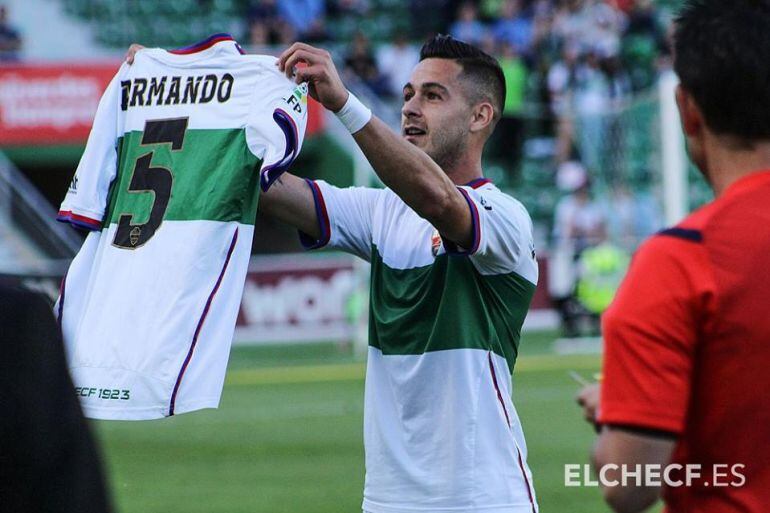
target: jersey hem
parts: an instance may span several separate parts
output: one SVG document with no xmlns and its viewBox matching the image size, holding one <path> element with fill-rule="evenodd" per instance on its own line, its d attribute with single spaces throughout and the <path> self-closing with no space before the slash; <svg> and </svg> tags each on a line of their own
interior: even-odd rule
<svg viewBox="0 0 770 513">
<path fill-rule="evenodd" d="M 219 405 L 219 398 L 211 398 L 185 403 L 176 403 L 174 415 L 168 415 L 168 406 L 166 405 L 153 407 L 127 408 L 116 409 L 91 406 L 81 404 L 85 416 L 89 418 L 103 420 L 129 420 L 127 421 L 153 420 L 204 409 L 217 409 Z"/>
<path fill-rule="evenodd" d="M 431 507 L 393 506 L 379 503 L 364 499 L 362 506 L 362 510 L 366 513 L 533 513 L 533 511 L 539 511 L 539 508 L 529 502 L 503 505 L 475 506 L 468 507 L 464 506 L 439 508 Z"/>
</svg>

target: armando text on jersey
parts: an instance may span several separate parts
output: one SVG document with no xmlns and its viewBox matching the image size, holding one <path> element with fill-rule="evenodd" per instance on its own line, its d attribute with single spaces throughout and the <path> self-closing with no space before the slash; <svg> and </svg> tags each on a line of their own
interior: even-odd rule
<svg viewBox="0 0 770 513">
<path fill-rule="evenodd" d="M 135 78 L 121 82 L 122 95 L 121 108 L 124 112 L 128 107 L 190 104 L 202 104 L 210 102 L 215 99 L 220 103 L 225 103 L 230 99 L 233 89 L 234 79 L 231 74 L 227 73 L 220 75 L 212 74 L 184 77 L 178 76 L 166 76 L 146 78 Z"/>
</svg>

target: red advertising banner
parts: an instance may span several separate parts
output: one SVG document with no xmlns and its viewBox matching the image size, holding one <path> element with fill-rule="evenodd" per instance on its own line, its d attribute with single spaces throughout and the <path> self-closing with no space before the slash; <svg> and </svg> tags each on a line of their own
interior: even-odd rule
<svg viewBox="0 0 770 513">
<path fill-rule="evenodd" d="M 120 65 L 115 63 L 91 64 L 47 65 L 20 65 L 0 67 L 0 145 L 48 145 L 85 143 L 100 97 Z"/>
<path fill-rule="evenodd" d="M 366 294 L 363 290 L 358 290 L 353 256 L 347 255 L 321 255 L 290 254 L 284 255 L 252 257 L 244 289 L 235 336 L 236 343 L 288 343 L 322 341 L 349 340 L 354 336 L 357 319 L 356 308 L 356 294 Z"/>
<path fill-rule="evenodd" d="M 0 65 L 0 146 L 39 146 L 69 144 L 85 144 L 97 106 L 102 94 L 119 67 L 120 63 L 113 62 L 46 65 Z M 323 109 L 315 102 L 310 99 L 306 136 L 323 130 Z"/>
</svg>

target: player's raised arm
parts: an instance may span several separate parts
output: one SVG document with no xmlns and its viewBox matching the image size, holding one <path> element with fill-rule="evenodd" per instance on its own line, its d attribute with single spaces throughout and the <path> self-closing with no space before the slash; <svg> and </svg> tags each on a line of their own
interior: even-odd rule
<svg viewBox="0 0 770 513">
<path fill-rule="evenodd" d="M 466 200 L 448 174 L 448 170 L 438 165 L 420 145 L 419 138 L 427 139 L 427 130 L 421 112 L 422 102 L 432 101 L 440 95 L 437 91 L 443 87 L 448 92 L 450 85 L 444 86 L 427 82 L 409 96 L 404 108 L 405 124 L 403 138 L 394 132 L 383 122 L 367 110 L 345 87 L 328 52 L 302 43 L 295 43 L 279 57 L 278 66 L 289 76 L 294 75 L 296 82 L 308 82 L 310 94 L 326 108 L 336 113 L 349 130 L 382 181 L 419 215 L 427 220 L 447 238 L 464 247 L 472 246 L 473 228 L 472 215 Z M 480 160 L 477 169 L 470 165 L 465 171 L 469 176 L 468 181 L 480 175 Z M 459 178 L 456 183 L 466 183 Z M 444 96 L 449 101 L 449 93 Z"/>
<path fill-rule="evenodd" d="M 261 195 L 258 207 L 258 212 L 266 214 L 292 226 L 311 237 L 317 239 L 321 237 L 321 232 L 312 192 L 305 180 L 289 173 L 284 173 L 270 188 L 269 190 Z"/>
</svg>

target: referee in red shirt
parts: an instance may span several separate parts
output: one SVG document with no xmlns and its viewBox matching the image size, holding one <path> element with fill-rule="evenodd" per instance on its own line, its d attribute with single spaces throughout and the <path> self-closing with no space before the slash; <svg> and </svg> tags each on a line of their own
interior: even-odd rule
<svg viewBox="0 0 770 513">
<path fill-rule="evenodd" d="M 673 228 L 664 231 L 645 243 L 635 255 L 630 271 L 602 322 L 605 345 L 603 383 L 584 389 L 578 399 L 588 418 L 602 427 L 592 456 L 607 500 L 616 512 L 641 512 L 662 496 L 668 513 L 765 513 L 770 511 L 770 0 L 687 0 L 677 20 L 675 38 L 675 69 L 682 83 L 676 94 L 689 154 L 715 192 L 716 199 Z M 643 480 L 638 484 L 633 473 L 637 464 L 642 464 Z M 622 485 L 624 466 L 629 479 Z"/>
</svg>

